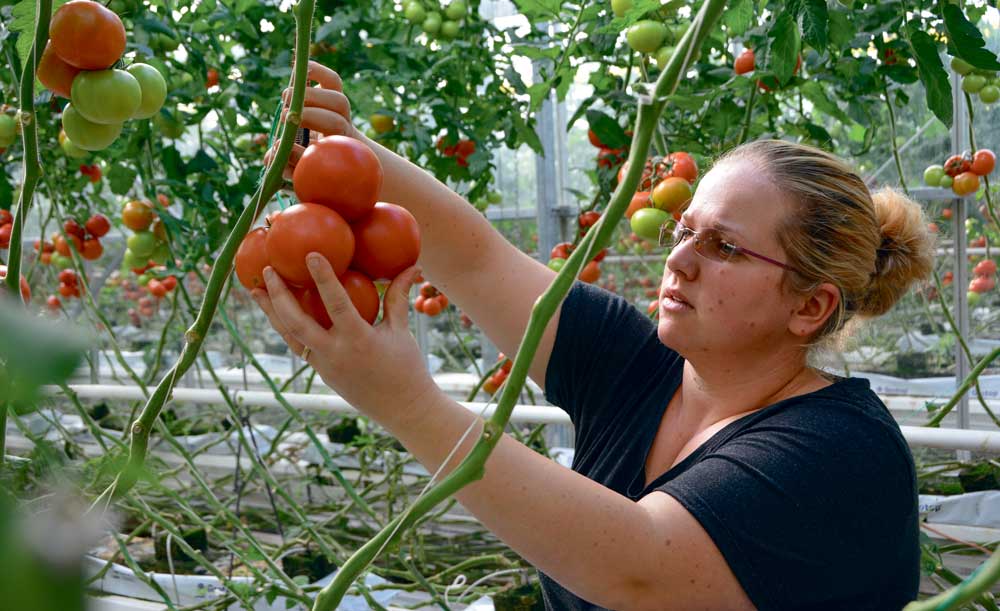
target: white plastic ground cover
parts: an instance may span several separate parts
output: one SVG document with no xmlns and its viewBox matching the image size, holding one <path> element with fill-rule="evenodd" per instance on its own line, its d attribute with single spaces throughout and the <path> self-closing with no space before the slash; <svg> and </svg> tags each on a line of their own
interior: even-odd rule
<svg viewBox="0 0 1000 611">
<path fill-rule="evenodd" d="M 933 495 L 919 495 L 919 509 L 922 517 L 929 523 L 936 523 L 971 526 L 990 528 L 1000 528 L 1000 491 L 991 490 L 967 493 L 949 496 Z"/>
<path fill-rule="evenodd" d="M 959 382 L 953 377 L 941 377 L 905 379 L 881 374 L 861 372 L 851 372 L 852 377 L 864 378 L 870 380 L 872 391 L 881 396 L 894 395 L 941 398 L 950 398 L 955 392 Z M 978 380 L 985 399 L 1000 399 L 1000 375 L 981 375 Z"/>
<path fill-rule="evenodd" d="M 192 605 L 226 595 L 228 590 L 214 577 L 198 575 L 175 575 L 160 573 L 146 573 L 165 591 L 175 605 Z M 100 579 L 92 583 L 91 588 L 107 593 L 156 602 L 163 600 L 162 596 L 136 576 L 133 571 L 122 565 L 115 563 Z M 269 603 L 263 596 L 255 602 L 254 611 L 307 611 L 303 605 L 290 603 L 285 597 L 279 596 Z M 368 611 L 370 607 L 362 596 L 347 595 L 338 607 L 339 611 Z M 92 556 L 85 556 L 84 575 L 87 580 L 97 575 L 106 565 L 106 561 Z M 388 605 L 400 590 L 375 590 L 371 592 L 372 598 L 383 606 Z M 377 575 L 369 573 L 365 577 L 365 584 L 370 587 L 390 583 Z M 331 574 L 311 585 L 324 586 L 331 582 L 335 573 Z M 233 577 L 232 582 L 252 584 L 254 580 L 248 577 Z M 232 611 L 237 611 L 242 608 L 237 602 L 227 608 Z"/>
</svg>

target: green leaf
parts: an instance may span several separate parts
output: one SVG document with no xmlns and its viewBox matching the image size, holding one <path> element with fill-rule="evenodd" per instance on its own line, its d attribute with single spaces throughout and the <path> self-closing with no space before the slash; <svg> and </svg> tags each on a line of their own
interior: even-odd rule
<svg viewBox="0 0 1000 611">
<path fill-rule="evenodd" d="M 963 59 L 977 68 L 988 70 L 1000 70 L 1000 63 L 994 53 L 985 48 L 985 42 L 981 33 L 965 16 L 961 9 L 957 6 L 946 2 L 943 7 L 945 26 L 949 36 L 949 51 L 954 55 Z"/>
<path fill-rule="evenodd" d="M 184 163 L 177 149 L 172 146 L 161 149 L 160 154 L 160 159 L 166 173 L 167 177 L 173 180 L 183 181 L 185 177 L 184 168 Z"/>
<path fill-rule="evenodd" d="M 936 43 L 932 37 L 920 28 L 919 23 L 913 23 L 909 40 L 917 66 L 918 75 L 926 90 L 928 107 L 944 124 L 950 127 L 953 119 L 952 92 L 948 73 L 945 69 L 941 60 Z"/>
<path fill-rule="evenodd" d="M 804 0 L 802 8 L 801 19 L 803 38 L 808 44 L 819 51 L 823 50 L 827 47 L 829 19 L 826 0 Z"/>
<path fill-rule="evenodd" d="M 801 44 L 799 29 L 792 16 L 787 12 L 779 15 L 776 19 L 769 34 L 771 41 L 768 56 L 768 67 L 778 78 L 781 83 L 787 82 L 793 74 L 798 59 L 798 55 Z"/>
<path fill-rule="evenodd" d="M 590 109 L 586 114 L 589 127 L 594 133 L 599 141 L 609 148 L 615 149 L 628 147 L 629 139 L 624 130 L 613 117 L 596 109 Z"/>
<path fill-rule="evenodd" d="M 551 17 L 559 20 L 562 4 L 562 0 L 515 0 L 518 10 L 532 21 L 544 20 Z"/>
<path fill-rule="evenodd" d="M 133 169 L 120 163 L 114 165 L 108 174 L 109 187 L 114 194 L 122 196 L 127 194 L 134 184 L 138 173 Z"/>
<path fill-rule="evenodd" d="M 834 102 L 830 100 L 825 89 L 821 83 L 817 81 L 811 80 L 802 84 L 800 90 L 805 97 L 812 103 L 815 109 L 846 124 L 853 122 L 843 110 Z"/>
<path fill-rule="evenodd" d="M 754 14 L 752 0 L 737 0 L 734 2 L 730 3 L 721 18 L 722 22 L 734 36 L 742 36 L 753 23 Z"/>
<path fill-rule="evenodd" d="M 528 87 L 528 92 L 530 100 L 531 108 L 536 110 L 541 107 L 542 102 L 546 99 L 552 87 L 551 81 L 546 81 L 534 84 Z"/>
<path fill-rule="evenodd" d="M 195 155 L 188 163 L 185 170 L 189 173 L 194 172 L 210 172 L 218 168 L 218 164 L 202 150 L 199 150 Z"/>
<path fill-rule="evenodd" d="M 855 33 L 855 29 L 854 25 L 850 20 L 846 12 L 838 10 L 833 10 L 828 13 L 829 25 L 828 30 L 830 43 L 839 48 L 847 46 L 854 37 Z"/>
</svg>

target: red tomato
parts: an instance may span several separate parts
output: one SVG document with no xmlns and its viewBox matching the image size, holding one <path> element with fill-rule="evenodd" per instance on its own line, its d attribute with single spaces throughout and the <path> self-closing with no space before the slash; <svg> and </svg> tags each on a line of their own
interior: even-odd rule
<svg viewBox="0 0 1000 611">
<path fill-rule="evenodd" d="M 574 248 L 572 243 L 568 242 L 562 242 L 553 247 L 550 254 L 550 259 L 568 259 Z"/>
<path fill-rule="evenodd" d="M 263 274 L 264 268 L 270 265 L 266 248 L 267 229 L 260 227 L 249 232 L 244 238 L 234 257 L 235 272 L 240 283 L 248 290 L 256 288 L 266 289 Z"/>
<path fill-rule="evenodd" d="M 369 213 L 375 204 L 381 187 L 383 174 L 380 162 L 374 152 L 358 140 L 338 135 L 326 137 L 308 147 L 297 164 L 293 174 L 293 186 L 299 201 L 324 205 L 336 211 L 349 223 L 357 220 Z"/>
<path fill-rule="evenodd" d="M 54 310 L 59 310 L 62 304 L 58 297 L 52 295 L 47 298 L 46 302 L 49 309 Z"/>
<path fill-rule="evenodd" d="M 598 263 L 594 261 L 589 261 L 583 268 L 579 276 L 580 280 L 586 283 L 592 283 L 600 278 L 600 268 Z"/>
<path fill-rule="evenodd" d="M 31 301 L 31 290 L 24 276 L 21 274 L 20 281 L 20 290 L 23 302 L 26 304 Z M 0 265 L 0 284 L 7 278 L 7 265 Z M 5 286 L 0 286 L 0 290 L 5 289 Z"/>
<path fill-rule="evenodd" d="M 149 203 L 137 200 L 133 200 L 125 204 L 122 211 L 122 222 L 130 229 L 134 231 L 142 231 L 148 229 L 152 222 L 154 217 L 153 208 Z"/>
<path fill-rule="evenodd" d="M 351 267 L 364 273 L 372 279 L 393 279 L 401 272 L 416 263 L 420 252 L 420 230 L 416 220 L 409 211 L 397 205 L 379 202 L 369 214 L 352 225 L 356 242 L 356 246 Z"/>
<path fill-rule="evenodd" d="M 944 274 L 942 278 L 942 282 L 943 286 L 950 286 L 953 281 L 953 272 L 949 271 Z"/>
<path fill-rule="evenodd" d="M 37 77 L 41 83 L 55 95 L 69 99 L 72 83 L 80 69 L 73 66 L 62 60 L 54 50 L 50 39 L 47 44 L 38 65 Z"/>
<path fill-rule="evenodd" d="M 596 254 L 592 260 L 596 262 L 600 262 L 606 257 L 607 253 L 607 248 L 603 248 Z"/>
<path fill-rule="evenodd" d="M 753 71 L 755 67 L 755 55 L 752 49 L 747 48 L 737 57 L 734 63 L 734 70 L 736 74 L 742 75 Z"/>
<path fill-rule="evenodd" d="M 348 270 L 339 278 L 360 316 L 370 324 L 374 324 L 379 312 L 380 301 L 378 291 L 371 279 L 359 272 Z"/>
<path fill-rule="evenodd" d="M 0 226 L 0 249 L 5 249 L 9 247 L 9 245 L 12 233 L 12 223 L 8 223 Z"/>
<path fill-rule="evenodd" d="M 598 153 L 597 160 L 598 167 L 607 168 L 613 168 L 624 161 L 624 157 L 625 149 L 619 149 L 601 148 Z"/>
<path fill-rule="evenodd" d="M 443 305 L 437 296 L 430 298 L 425 298 L 422 308 L 422 312 L 426 315 L 432 317 L 439 315 L 443 309 Z"/>
<path fill-rule="evenodd" d="M 68 219 L 64 222 L 63 229 L 66 234 L 74 235 L 83 239 L 85 236 L 85 229 L 74 219 Z"/>
<path fill-rule="evenodd" d="M 951 208 L 947 207 L 942 210 L 942 216 L 945 220 L 949 220 L 953 217 L 953 212 Z"/>
<path fill-rule="evenodd" d="M 990 149 L 980 149 L 975 152 L 971 166 L 971 171 L 980 176 L 988 175 L 994 169 L 996 160 L 995 154 Z"/>
<path fill-rule="evenodd" d="M 598 221 L 600 217 L 600 213 L 595 211 L 588 211 L 582 213 L 579 217 L 578 222 L 580 227 L 585 229 L 591 227 Z"/>
<path fill-rule="evenodd" d="M 147 283 L 146 287 L 150 294 L 157 298 L 162 298 L 166 296 L 167 292 L 166 287 L 158 279 L 152 279 Z"/>
<path fill-rule="evenodd" d="M 693 184 L 697 180 L 698 172 L 697 164 L 691 155 L 685 152 L 676 152 L 667 155 L 667 161 L 670 167 L 666 177 L 680 177 Z"/>
<path fill-rule="evenodd" d="M 986 259 L 981 261 L 974 267 L 973 271 L 974 275 L 981 276 L 991 276 L 997 273 L 997 265 L 992 259 Z"/>
<path fill-rule="evenodd" d="M 177 285 L 177 279 L 174 275 L 169 275 L 160 280 L 168 292 L 174 290 Z"/>
<path fill-rule="evenodd" d="M 966 171 L 955 177 L 952 187 L 953 191 L 958 195 L 962 196 L 974 193 L 980 188 L 980 180 L 978 175 L 970 171 Z"/>
<path fill-rule="evenodd" d="M 85 230 L 95 237 L 102 237 L 107 234 L 110 229 L 110 223 L 107 217 L 102 214 L 94 214 L 85 222 Z"/>
<path fill-rule="evenodd" d="M 954 178 L 960 174 L 971 170 L 971 159 L 968 158 L 961 155 L 952 155 L 945 162 L 944 167 L 946 174 Z"/>
<path fill-rule="evenodd" d="M 599 139 L 593 130 L 588 130 L 588 138 L 590 142 L 594 147 L 601 148 L 605 148 L 605 146 Z"/>
<path fill-rule="evenodd" d="M 103 253 L 103 247 L 98 238 L 91 238 L 84 240 L 81 252 L 82 257 L 87 260 L 95 260 L 101 257 Z"/>
<path fill-rule="evenodd" d="M 684 178 L 676 176 L 671 176 L 659 182 L 653 189 L 651 197 L 652 203 L 655 207 L 672 213 L 680 211 L 692 200 L 692 191 L 689 182 Z"/>
<path fill-rule="evenodd" d="M 652 206 L 651 195 L 649 191 L 641 191 L 633 195 L 632 199 L 624 215 L 626 219 L 630 219 L 635 212 L 640 209 Z"/>
<path fill-rule="evenodd" d="M 5 209 L 0 209 L 0 226 L 13 223 L 13 217 L 11 213 Z"/>
<path fill-rule="evenodd" d="M 70 257 L 70 245 L 64 237 L 60 235 L 55 235 L 53 238 L 53 242 L 55 247 L 55 251 L 61 255 L 66 257 Z M 67 234 L 75 250 L 82 253 L 83 247 L 83 240 L 76 235 L 72 234 Z"/>
<path fill-rule="evenodd" d="M 116 14 L 99 3 L 88 0 L 72 0 L 58 9 L 52 17 L 49 28 L 51 43 L 55 51 L 63 61 L 82 70 L 102 70 L 110 67 L 122 56 L 126 46 L 126 33 L 122 21 Z"/>
<path fill-rule="evenodd" d="M 420 294 L 414 301 L 413 307 L 415 311 L 419 313 L 423 313 L 423 306 L 427 298 Z"/>
<path fill-rule="evenodd" d="M 306 264 L 306 256 L 312 252 L 320 253 L 328 260 L 337 275 L 341 276 L 347 269 L 355 252 L 355 238 L 348 223 L 334 210 L 318 204 L 304 203 L 289 207 L 274 217 L 265 241 L 267 256 L 272 267 L 290 284 L 305 287 L 313 286 L 314 282 Z"/>
<path fill-rule="evenodd" d="M 463 139 L 456 144 L 455 155 L 461 158 L 465 158 L 473 154 L 476 150 L 476 145 L 473 140 Z"/>
<path fill-rule="evenodd" d="M 989 276 L 977 276 L 970 282 L 968 290 L 975 293 L 984 293 L 995 288 L 995 281 L 993 277 Z"/>
<path fill-rule="evenodd" d="M 218 85 L 219 81 L 219 73 L 217 69 L 213 68 L 209 68 L 206 73 L 206 88 L 210 88 Z"/>
</svg>

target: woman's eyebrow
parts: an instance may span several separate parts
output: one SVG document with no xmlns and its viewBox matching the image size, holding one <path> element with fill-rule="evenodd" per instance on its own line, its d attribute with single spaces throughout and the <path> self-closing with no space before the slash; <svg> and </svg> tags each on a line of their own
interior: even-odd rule
<svg viewBox="0 0 1000 611">
<path fill-rule="evenodd" d="M 733 235 L 735 237 L 744 237 L 742 233 L 737 229 L 731 226 L 725 224 L 719 221 L 715 221 L 712 225 L 712 227 L 725 233 Z M 685 212 L 681 217 L 681 222 L 686 226 L 690 228 L 694 228 L 694 223 L 691 222 L 690 216 Z"/>
</svg>

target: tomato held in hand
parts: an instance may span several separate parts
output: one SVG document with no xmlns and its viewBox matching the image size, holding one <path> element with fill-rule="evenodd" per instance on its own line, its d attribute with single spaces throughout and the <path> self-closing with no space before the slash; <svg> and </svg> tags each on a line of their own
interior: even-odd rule
<svg viewBox="0 0 1000 611">
<path fill-rule="evenodd" d="M 246 289 L 251 290 L 255 288 L 266 289 L 263 273 L 264 268 L 270 265 L 266 248 L 267 229 L 260 227 L 249 232 L 244 238 L 234 257 L 235 272 L 239 281 Z"/>
<path fill-rule="evenodd" d="M 48 42 L 39 62 L 37 76 L 40 82 L 55 95 L 69 99 L 71 95 L 71 87 L 74 79 L 81 70 L 63 61 L 53 49 L 51 41 Z"/>
<path fill-rule="evenodd" d="M 302 287 L 314 286 L 314 282 L 306 264 L 306 256 L 313 251 L 327 258 L 338 278 L 346 271 L 355 252 L 356 241 L 351 229 L 342 216 L 330 208 L 315 203 L 302 203 L 290 207 L 274 216 L 265 241 L 267 254 L 271 266 L 290 284 Z"/>
<path fill-rule="evenodd" d="M 977 175 L 982 176 L 990 174 L 994 170 L 996 159 L 995 154 L 989 149 L 979 149 L 974 153 L 971 167 L 971 171 Z"/>
<path fill-rule="evenodd" d="M 31 301 L 31 289 L 24 276 L 21 274 L 20 281 L 20 290 L 23 302 L 26 304 Z M 6 280 L 7 274 L 7 265 L 0 265 L 0 290 L 5 290 L 7 287 L 2 283 Z"/>
<path fill-rule="evenodd" d="M 82 70 L 103 70 L 117 62 L 124 52 L 126 45 L 126 33 L 122 21 L 116 14 L 99 3 L 88 0 L 72 0 L 58 9 L 52 17 L 49 30 L 51 42 L 55 51 L 61 59 L 73 66 Z"/>
<path fill-rule="evenodd" d="M 348 222 L 354 222 L 370 212 L 376 201 L 381 187 L 383 174 L 380 162 L 374 152 L 358 140 L 340 135 L 326 137 L 308 147 L 297 164 L 293 173 L 293 186 L 299 201 L 320 204 L 338 212 Z"/>
<path fill-rule="evenodd" d="M 420 231 L 416 220 L 409 211 L 397 205 L 379 202 L 369 214 L 352 225 L 356 242 L 356 247 L 351 267 L 364 273 L 372 279 L 392 279 L 417 261 L 420 251 Z"/>
<path fill-rule="evenodd" d="M 372 281 L 363 274 L 348 269 L 340 279 L 348 295 L 360 316 L 370 324 L 374 324 L 379 311 L 379 297 L 377 289 Z M 304 312 L 308 314 L 321 326 L 325 329 L 331 329 L 332 323 L 325 305 L 316 288 L 292 288 L 292 292 Z"/>
</svg>

